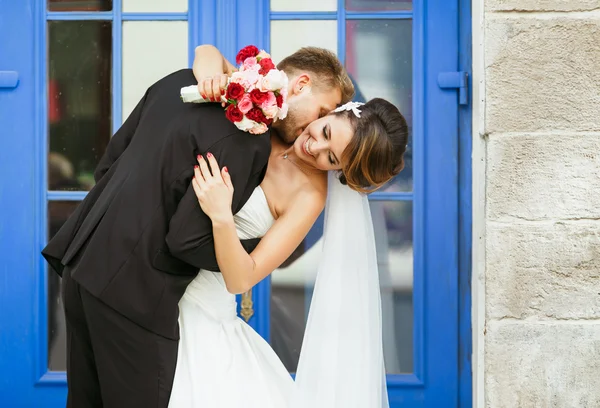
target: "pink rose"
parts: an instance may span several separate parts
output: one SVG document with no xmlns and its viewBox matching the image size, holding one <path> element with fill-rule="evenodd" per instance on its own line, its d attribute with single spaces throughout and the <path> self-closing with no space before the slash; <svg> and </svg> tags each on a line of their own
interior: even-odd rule
<svg viewBox="0 0 600 408">
<path fill-rule="evenodd" d="M 249 92 L 256 87 L 256 83 L 260 80 L 260 76 L 257 69 L 247 69 L 249 70 L 234 72 L 231 77 L 231 82 L 238 83 L 244 87 L 247 92 Z"/>
<path fill-rule="evenodd" d="M 243 71 L 251 69 L 257 65 L 257 58 L 255 57 L 249 57 L 245 59 L 240 69 L 240 71 Z M 257 67 L 260 69 L 261 67 L 262 66 Z"/>
<path fill-rule="evenodd" d="M 244 115 L 248 112 L 253 108 L 253 104 L 251 99 L 249 95 L 248 94 L 244 94 L 244 95 L 238 103 L 238 108 Z"/>
<path fill-rule="evenodd" d="M 268 129 L 267 125 L 263 123 L 257 123 L 257 124 L 248 131 L 252 134 L 261 134 L 265 133 Z"/>
<path fill-rule="evenodd" d="M 266 98 L 260 105 L 263 110 L 268 107 L 275 105 L 276 107 L 276 98 L 273 92 L 269 91 L 266 95 Z"/>
</svg>

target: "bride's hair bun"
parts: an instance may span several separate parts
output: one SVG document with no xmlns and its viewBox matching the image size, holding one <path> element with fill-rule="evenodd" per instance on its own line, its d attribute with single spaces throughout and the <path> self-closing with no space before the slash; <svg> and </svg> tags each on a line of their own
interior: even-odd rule
<svg viewBox="0 0 600 408">
<path fill-rule="evenodd" d="M 351 111 L 345 111 L 334 114 L 339 115 L 344 115 L 350 120 L 355 131 L 352 139 L 344 151 L 341 159 L 343 166 L 339 176 L 339 181 L 357 191 L 368 193 L 376 190 L 385 184 L 400 172 L 404 167 L 404 156 L 408 140 L 408 127 L 405 119 L 396 106 L 381 98 L 376 98 L 359 107 L 361 117 L 357 118 Z"/>
</svg>

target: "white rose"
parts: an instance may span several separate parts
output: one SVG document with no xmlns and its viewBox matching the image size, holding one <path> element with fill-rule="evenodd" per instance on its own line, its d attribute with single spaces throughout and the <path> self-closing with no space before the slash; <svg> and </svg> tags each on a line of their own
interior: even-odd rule
<svg viewBox="0 0 600 408">
<path fill-rule="evenodd" d="M 244 78 L 244 74 L 241 72 L 237 71 L 233 73 L 232 74 L 229 80 L 230 83 L 241 83 Z"/>
<path fill-rule="evenodd" d="M 283 119 L 287 116 L 288 110 L 288 104 L 286 103 L 285 102 L 279 110 L 278 117 L 278 119 L 282 120 Z"/>
<path fill-rule="evenodd" d="M 257 58 L 261 58 L 262 59 L 267 58 L 271 58 L 271 57 L 266 51 L 262 50 L 261 50 L 257 56 Z"/>
<path fill-rule="evenodd" d="M 282 71 L 278 70 L 272 70 L 267 73 L 267 75 L 263 78 L 261 86 L 266 89 L 261 91 L 273 91 L 278 90 L 283 88 L 287 88 L 288 83 L 288 79 L 286 74 Z"/>
<path fill-rule="evenodd" d="M 247 132 L 251 129 L 258 125 L 256 121 L 251 120 L 245 116 L 244 116 L 242 120 L 234 123 L 240 130 Z"/>
<path fill-rule="evenodd" d="M 270 119 L 274 119 L 277 116 L 279 109 L 277 106 L 278 105 L 270 105 L 272 106 L 264 107 L 262 109 L 264 116 Z"/>
</svg>

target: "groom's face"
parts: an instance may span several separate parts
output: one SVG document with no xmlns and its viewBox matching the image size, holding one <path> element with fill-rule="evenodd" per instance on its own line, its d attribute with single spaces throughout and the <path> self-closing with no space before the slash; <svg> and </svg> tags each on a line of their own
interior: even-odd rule
<svg viewBox="0 0 600 408">
<path fill-rule="evenodd" d="M 333 110 L 341 103 L 342 95 L 341 90 L 336 88 L 323 91 L 314 86 L 309 74 L 302 74 L 291 81 L 287 100 L 289 108 L 287 117 L 283 120 L 274 123 L 273 126 L 284 141 L 288 143 L 292 144 L 310 123 L 326 115 Z"/>
</svg>

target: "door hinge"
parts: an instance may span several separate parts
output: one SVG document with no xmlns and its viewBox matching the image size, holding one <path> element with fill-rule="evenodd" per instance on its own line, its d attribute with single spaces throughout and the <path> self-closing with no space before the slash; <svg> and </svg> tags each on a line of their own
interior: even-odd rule
<svg viewBox="0 0 600 408">
<path fill-rule="evenodd" d="M 4 88 L 11 89 L 16 87 L 18 83 L 19 79 L 18 72 L 14 71 L 0 71 L 0 88 Z"/>
<path fill-rule="evenodd" d="M 469 96 L 468 98 L 469 90 L 469 73 L 462 71 L 457 72 L 443 72 L 438 74 L 438 84 L 441 89 L 458 89 L 458 97 L 460 105 L 468 105 Z"/>
</svg>

